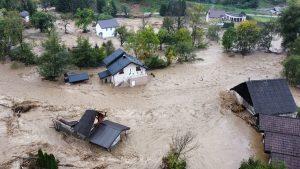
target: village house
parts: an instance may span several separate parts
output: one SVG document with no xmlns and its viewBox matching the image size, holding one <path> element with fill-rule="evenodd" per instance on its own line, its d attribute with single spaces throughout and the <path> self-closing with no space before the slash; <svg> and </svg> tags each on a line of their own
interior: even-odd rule
<svg viewBox="0 0 300 169">
<path fill-rule="evenodd" d="M 219 20 L 223 21 L 240 22 L 245 21 L 246 19 L 246 15 L 242 13 L 238 14 L 225 12 L 226 11 L 222 10 L 210 9 L 207 13 L 206 18 L 206 22 L 209 22 L 215 20 L 219 21 Z"/>
<path fill-rule="evenodd" d="M 132 87 L 138 85 L 143 85 L 147 83 L 148 79 L 147 72 L 146 73 L 147 68 L 144 64 L 135 57 L 132 56 L 128 54 L 121 49 L 118 49 L 113 53 L 105 58 L 103 62 L 108 70 L 103 71 L 98 74 L 103 83 L 111 83 L 115 86 L 130 86 Z"/>
<path fill-rule="evenodd" d="M 28 23 L 30 21 L 29 12 L 27 11 L 24 11 L 20 12 L 20 15 L 25 23 Z"/>
<path fill-rule="evenodd" d="M 99 37 L 103 38 L 107 38 L 114 37 L 115 35 L 115 31 L 118 26 L 119 28 L 119 25 L 116 19 L 109 19 L 107 20 L 102 20 L 97 22 L 96 29 L 96 33 Z"/>
<path fill-rule="evenodd" d="M 269 79 L 267 80 L 250 80 L 242 83 L 236 86 L 231 89 L 235 94 L 239 103 L 243 105 L 252 115 L 257 116 L 260 114 L 276 115 L 285 116 L 296 117 L 297 113 L 297 107 L 288 85 L 287 81 L 284 79 Z"/>
<path fill-rule="evenodd" d="M 264 151 L 268 154 L 270 154 L 270 162 L 283 162 L 288 169 L 300 169 L 300 118 L 283 117 L 279 116 L 259 114 L 259 122 L 258 124 L 260 132 L 263 132 L 264 138 Z"/>
<path fill-rule="evenodd" d="M 62 132 L 66 134 L 71 134 L 79 138 L 87 140 L 91 143 L 103 147 L 109 151 L 116 146 L 121 139 L 122 134 L 126 135 L 126 131 L 131 129 L 128 127 L 108 120 L 104 120 L 106 116 L 106 112 L 105 115 L 98 111 L 94 110 L 86 110 L 85 112 L 79 121 L 67 121 L 63 119 L 57 119 L 53 120 L 55 130 Z"/>
</svg>

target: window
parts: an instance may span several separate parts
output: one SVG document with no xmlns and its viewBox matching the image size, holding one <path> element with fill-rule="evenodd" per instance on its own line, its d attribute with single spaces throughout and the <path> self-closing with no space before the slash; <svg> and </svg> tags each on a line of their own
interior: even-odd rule
<svg viewBox="0 0 300 169">
<path fill-rule="evenodd" d="M 136 69 L 136 71 L 141 71 L 141 70 L 140 66 L 137 66 Z"/>
<path fill-rule="evenodd" d="M 108 31 L 108 28 L 106 28 L 106 31 Z"/>
<path fill-rule="evenodd" d="M 122 70 L 124 69 L 120 70 L 119 74 L 124 74 L 124 70 Z"/>
</svg>

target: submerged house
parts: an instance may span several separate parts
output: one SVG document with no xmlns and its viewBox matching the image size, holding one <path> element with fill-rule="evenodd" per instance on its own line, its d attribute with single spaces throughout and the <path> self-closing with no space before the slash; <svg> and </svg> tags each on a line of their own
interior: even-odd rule
<svg viewBox="0 0 300 169">
<path fill-rule="evenodd" d="M 126 131 L 130 129 L 129 127 L 103 119 L 107 116 L 95 110 L 86 110 L 84 114 L 79 121 L 70 121 L 70 122 L 63 119 L 54 120 L 53 122 L 55 130 L 64 132 L 68 134 L 72 134 L 79 138 L 88 140 L 89 142 L 100 146 L 108 150 L 111 150 L 121 139 L 121 135 L 122 133 L 126 134 Z M 97 121 L 97 123 L 94 122 Z"/>
<path fill-rule="evenodd" d="M 213 20 L 220 20 L 225 21 L 225 20 L 233 22 L 241 22 L 246 20 L 246 15 L 242 13 L 238 14 L 225 12 L 226 11 L 222 10 L 210 9 L 207 13 L 206 18 L 206 22 L 209 22 Z"/>
<path fill-rule="evenodd" d="M 283 162 L 288 169 L 300 169 L 300 118 L 293 118 L 289 117 L 275 116 L 260 114 L 259 117 L 259 130 L 264 133 L 264 148 L 266 153 L 270 154 L 270 162 Z"/>
<path fill-rule="evenodd" d="M 101 20 L 97 22 L 96 27 L 96 33 L 99 37 L 104 38 L 114 37 L 115 35 L 115 31 L 118 26 L 119 28 L 119 25 L 116 19 L 110 19 L 106 20 Z"/>
<path fill-rule="evenodd" d="M 103 62 L 108 70 L 103 71 L 98 74 L 100 79 L 105 83 L 111 83 L 115 86 L 130 86 L 132 87 L 138 85 L 143 85 L 147 83 L 148 81 L 147 71 L 146 73 L 147 68 L 142 62 L 135 57 L 131 56 L 121 49 L 118 49 L 110 55 L 105 58 L 104 58 Z"/>
<path fill-rule="evenodd" d="M 297 107 L 288 85 L 287 81 L 284 79 L 269 79 L 267 80 L 250 80 L 242 83 L 234 87 L 230 90 L 234 91 L 237 98 L 238 102 L 246 107 L 250 113 L 256 116 L 259 114 L 278 115 L 285 116 L 289 116 L 296 117 Z"/>
</svg>

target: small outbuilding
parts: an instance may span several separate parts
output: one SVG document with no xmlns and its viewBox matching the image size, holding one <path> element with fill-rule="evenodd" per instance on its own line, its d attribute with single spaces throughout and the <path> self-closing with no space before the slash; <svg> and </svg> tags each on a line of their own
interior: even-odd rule
<svg viewBox="0 0 300 169">
<path fill-rule="evenodd" d="M 23 11 L 21 12 L 20 13 L 21 18 L 22 17 L 25 23 L 28 23 L 30 20 L 30 15 L 28 11 Z"/>
<path fill-rule="evenodd" d="M 128 54 L 124 51 L 122 49 L 118 49 L 110 55 L 106 57 L 103 61 L 103 62 L 106 66 L 107 70 L 103 71 L 98 74 L 100 79 L 105 83 L 111 83 L 115 86 L 130 86 L 132 87 L 138 85 L 143 85 L 147 83 L 148 81 L 147 71 L 146 73 L 147 68 L 142 62 L 135 57 Z"/>
<path fill-rule="evenodd" d="M 235 92 L 238 102 L 246 107 L 250 113 L 256 116 L 259 114 L 278 115 L 296 117 L 297 107 L 288 85 L 287 81 L 284 79 L 269 79 L 265 80 L 250 80 L 242 83 L 230 89 Z"/>
<path fill-rule="evenodd" d="M 119 25 L 116 19 L 114 17 L 113 19 L 103 20 L 98 21 L 96 27 L 96 32 L 99 37 L 103 38 L 107 38 L 114 37 L 115 35 L 115 31 L 117 27 L 118 29 Z"/>
<path fill-rule="evenodd" d="M 64 75 L 64 79 L 65 83 L 68 83 L 73 84 L 83 82 L 89 80 L 89 75 L 86 73 L 67 73 Z"/>
</svg>

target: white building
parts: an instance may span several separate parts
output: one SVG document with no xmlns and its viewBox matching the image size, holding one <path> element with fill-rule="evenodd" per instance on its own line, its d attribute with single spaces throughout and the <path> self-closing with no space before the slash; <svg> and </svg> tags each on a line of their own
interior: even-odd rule
<svg viewBox="0 0 300 169">
<path fill-rule="evenodd" d="M 98 74 L 103 83 L 111 83 L 115 86 L 130 86 L 132 87 L 138 85 L 143 85 L 147 83 L 148 79 L 147 73 L 146 71 L 147 67 L 140 61 L 135 57 L 131 56 L 126 53 L 121 49 L 118 49 L 113 53 L 105 58 L 103 62 L 106 66 L 107 70 L 102 72 Z"/>
<path fill-rule="evenodd" d="M 22 11 L 21 13 L 20 11 L 20 15 L 26 24 L 27 23 L 30 21 L 29 12 L 27 11 Z"/>
<path fill-rule="evenodd" d="M 233 22 L 241 22 L 246 20 L 246 15 L 241 13 L 242 14 L 237 14 L 225 12 L 224 10 L 220 10 L 210 9 L 207 13 L 206 18 L 206 22 L 210 22 L 212 20 L 220 20 L 225 21 L 225 20 Z"/>
<path fill-rule="evenodd" d="M 119 25 L 116 19 L 107 19 L 109 20 L 104 20 L 98 21 L 96 27 L 96 31 L 97 35 L 101 37 L 101 38 L 105 38 L 114 37 L 116 28 L 120 26 Z"/>
</svg>

